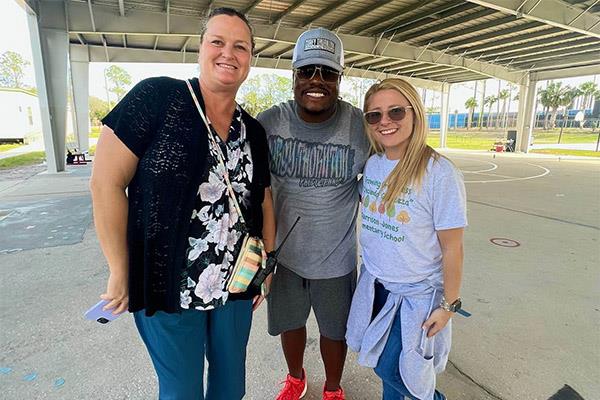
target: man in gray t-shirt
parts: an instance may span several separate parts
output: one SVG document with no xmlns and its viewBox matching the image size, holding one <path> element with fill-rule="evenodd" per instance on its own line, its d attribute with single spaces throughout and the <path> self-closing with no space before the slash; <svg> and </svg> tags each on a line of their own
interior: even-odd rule
<svg viewBox="0 0 600 400">
<path fill-rule="evenodd" d="M 357 175 L 361 173 L 369 153 L 369 146 L 362 119 L 362 113 L 358 108 L 338 99 L 340 81 L 343 69 L 343 50 L 341 41 L 335 34 L 321 28 L 304 32 L 297 41 L 293 55 L 294 81 L 294 99 L 271 108 L 257 117 L 266 130 L 271 154 L 272 187 L 278 230 L 277 240 L 279 244 L 299 215 L 300 221 L 281 251 L 278 270 L 274 277 L 268 301 L 270 335 L 280 335 L 289 371 L 285 386 L 277 398 L 298 399 L 306 389 L 306 376 L 303 370 L 303 355 L 306 342 L 306 321 L 312 306 L 316 316 L 321 336 L 321 350 L 326 372 L 323 399 L 345 399 L 340 383 L 346 353 L 345 336 L 346 322 L 356 281 L 356 219 L 359 196 Z"/>
</svg>

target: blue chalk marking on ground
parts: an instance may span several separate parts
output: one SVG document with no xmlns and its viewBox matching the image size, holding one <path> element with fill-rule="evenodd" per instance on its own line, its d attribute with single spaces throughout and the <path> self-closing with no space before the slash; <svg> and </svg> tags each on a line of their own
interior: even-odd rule
<svg viewBox="0 0 600 400">
<path fill-rule="evenodd" d="M 12 368 L 8 367 L 0 367 L 0 374 L 6 375 L 12 372 L 13 371 Z"/>
<path fill-rule="evenodd" d="M 31 373 L 29 374 L 24 376 L 23 379 L 25 381 L 31 382 L 37 378 L 37 373 Z"/>
<path fill-rule="evenodd" d="M 59 378 L 54 381 L 54 387 L 57 388 L 61 387 L 65 384 L 65 380 L 63 378 Z"/>
</svg>

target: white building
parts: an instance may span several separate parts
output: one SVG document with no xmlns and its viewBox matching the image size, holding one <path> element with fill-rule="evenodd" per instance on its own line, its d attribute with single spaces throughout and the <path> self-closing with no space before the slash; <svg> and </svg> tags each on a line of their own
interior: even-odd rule
<svg viewBox="0 0 600 400">
<path fill-rule="evenodd" d="M 4 121 L 0 126 L 0 143 L 5 142 L 24 142 L 29 143 L 42 140 L 42 131 L 39 101 L 37 95 L 24 89 L 16 88 L 8 88 L 0 87 L 0 121 Z M 67 121 L 66 125 L 67 137 L 66 147 L 70 148 L 79 148 L 73 133 L 73 115 L 71 111 L 70 105 L 67 105 Z"/>
<path fill-rule="evenodd" d="M 25 140 L 30 141 L 36 137 L 41 138 L 41 120 L 38 99 L 36 95 L 23 89 L 13 88 L 0 88 L 0 120 L 4 122 L 0 126 L 0 141 L 17 141 L 22 142 Z"/>
</svg>

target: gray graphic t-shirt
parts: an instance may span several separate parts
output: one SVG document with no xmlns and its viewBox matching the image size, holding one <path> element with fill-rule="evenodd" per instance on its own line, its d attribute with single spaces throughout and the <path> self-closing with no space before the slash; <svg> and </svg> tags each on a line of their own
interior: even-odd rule
<svg viewBox="0 0 600 400">
<path fill-rule="evenodd" d="M 290 100 L 259 114 L 257 118 L 266 129 L 271 155 L 272 186 L 277 222 L 277 243 L 279 244 L 298 216 L 302 218 L 279 255 L 280 263 L 306 279 L 322 279 L 338 277 L 348 274 L 356 267 L 356 222 L 359 194 L 357 175 L 361 173 L 368 156 L 369 144 L 364 129 L 361 111 L 347 102 L 339 101 L 334 116 L 322 123 L 306 123 L 298 117 L 294 100 Z"/>
<path fill-rule="evenodd" d="M 360 241 L 363 262 L 370 273 L 383 281 L 394 283 L 416 283 L 428 279 L 434 282 L 442 283 L 442 252 L 436 231 L 467 227 L 466 203 L 466 194 L 462 174 L 448 159 L 441 157 L 437 160 L 430 159 L 421 187 L 408 186 L 394 203 L 386 206 L 382 201 L 385 191 L 381 191 L 381 185 L 399 161 L 387 159 L 384 154 L 374 154 L 368 161 L 364 172 L 362 194 L 362 223 Z"/>
</svg>

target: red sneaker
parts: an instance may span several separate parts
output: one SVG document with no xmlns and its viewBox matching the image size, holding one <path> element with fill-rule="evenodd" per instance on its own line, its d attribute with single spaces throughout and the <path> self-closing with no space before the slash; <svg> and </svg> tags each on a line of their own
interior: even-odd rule
<svg viewBox="0 0 600 400">
<path fill-rule="evenodd" d="M 285 383 L 284 387 L 277 396 L 275 400 L 298 400 L 302 398 L 306 393 L 307 389 L 306 374 L 304 369 L 302 371 L 303 377 L 304 378 L 300 379 L 295 378 L 288 374 L 285 381 L 281 383 Z"/>
<path fill-rule="evenodd" d="M 345 400 L 345 394 L 341 386 L 338 390 L 334 391 L 326 391 L 324 386 L 322 399 L 325 400 Z"/>
</svg>

